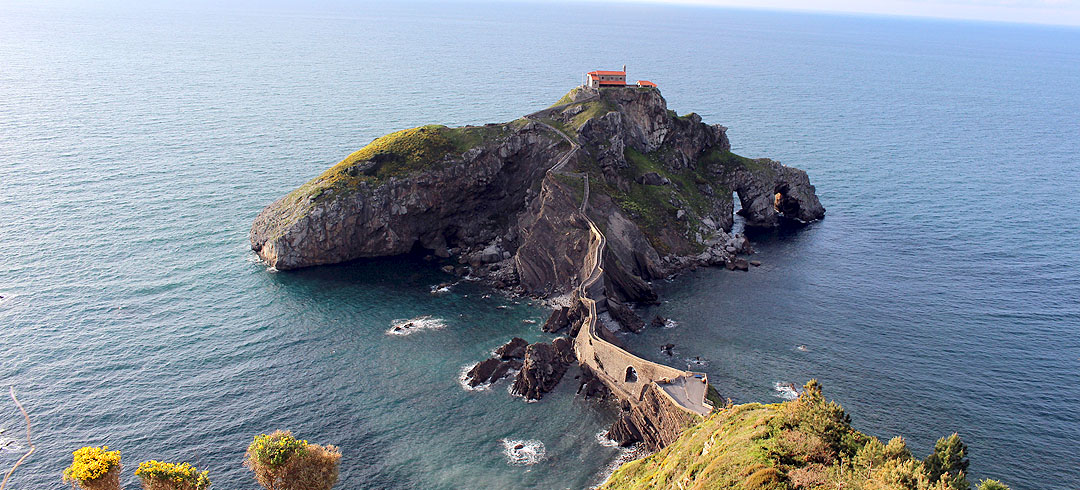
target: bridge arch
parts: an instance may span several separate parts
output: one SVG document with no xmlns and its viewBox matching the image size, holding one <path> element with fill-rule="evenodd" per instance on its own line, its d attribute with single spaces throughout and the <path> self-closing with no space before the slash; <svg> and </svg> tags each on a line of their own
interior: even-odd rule
<svg viewBox="0 0 1080 490">
<path fill-rule="evenodd" d="M 625 377 L 624 381 L 630 383 L 635 383 L 638 379 L 638 375 L 636 369 L 632 366 L 627 366 L 625 373 Z"/>
</svg>

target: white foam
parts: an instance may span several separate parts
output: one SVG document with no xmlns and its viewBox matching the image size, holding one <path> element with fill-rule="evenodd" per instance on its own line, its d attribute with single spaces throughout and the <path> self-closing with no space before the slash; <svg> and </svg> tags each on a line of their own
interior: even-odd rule
<svg viewBox="0 0 1080 490">
<path fill-rule="evenodd" d="M 591 490 L 597 489 L 606 482 L 617 469 L 624 464 L 643 458 L 651 454 L 642 444 L 638 443 L 626 448 L 619 449 L 619 454 L 606 466 L 598 473 L 598 482 L 589 488 Z"/>
<path fill-rule="evenodd" d="M 798 392 L 794 384 L 786 382 L 780 382 L 778 381 L 774 383 L 774 389 L 777 393 L 776 396 L 786 400 L 795 400 L 798 396 Z"/>
<path fill-rule="evenodd" d="M 464 366 L 463 366 L 459 374 L 458 380 L 461 387 L 467 391 L 485 391 L 490 389 L 492 383 L 485 382 L 474 387 L 469 385 L 468 373 L 476 364 L 469 364 Z"/>
<path fill-rule="evenodd" d="M 808 351 L 808 347 L 805 345 L 799 345 L 795 347 L 795 350 L 801 352 L 806 352 Z"/>
<path fill-rule="evenodd" d="M 540 401 L 537 399 L 530 399 L 526 398 L 523 394 L 514 393 L 513 386 L 515 385 L 512 383 L 507 386 L 507 392 L 512 396 L 520 398 L 526 403 L 536 403 Z M 516 378 L 516 375 L 520 370 L 514 372 Z"/>
<path fill-rule="evenodd" d="M 434 295 L 438 295 L 448 293 L 450 290 L 450 285 L 434 285 L 436 286 L 431 286 L 430 293 Z"/>
<path fill-rule="evenodd" d="M 598 443 L 602 446 L 607 447 L 618 447 L 619 445 L 618 441 L 615 440 L 608 437 L 609 433 L 609 429 L 603 429 L 595 434 L 595 438 Z"/>
<path fill-rule="evenodd" d="M 432 317 L 428 315 L 425 315 L 406 320 L 399 319 L 392 322 L 390 327 L 385 333 L 389 335 L 405 336 L 423 330 L 434 330 L 446 328 L 445 322 L 441 319 Z"/>
<path fill-rule="evenodd" d="M 663 328 L 667 328 L 668 329 L 677 327 L 679 324 L 678 322 L 672 319 L 665 319 L 663 326 Z"/>
<path fill-rule="evenodd" d="M 546 457 L 546 449 L 542 441 L 536 440 L 525 440 L 501 439 L 501 441 L 508 464 L 516 466 L 525 466 L 532 465 L 545 459 Z"/>
<path fill-rule="evenodd" d="M 18 440 L 6 437 L 0 437 L 0 452 L 5 452 L 20 453 L 24 451 L 24 448 L 18 444 Z"/>
<path fill-rule="evenodd" d="M 686 358 L 685 360 L 689 366 L 707 366 L 709 361 L 699 356 L 696 357 Z"/>
</svg>

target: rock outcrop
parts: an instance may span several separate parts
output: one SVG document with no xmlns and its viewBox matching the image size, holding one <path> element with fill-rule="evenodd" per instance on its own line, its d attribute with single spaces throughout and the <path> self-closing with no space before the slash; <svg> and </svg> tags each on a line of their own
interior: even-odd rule
<svg viewBox="0 0 1080 490">
<path fill-rule="evenodd" d="M 664 447 L 677 439 L 685 428 L 699 421 L 693 415 L 677 408 L 668 397 L 664 396 L 655 385 L 649 385 L 645 390 L 640 403 L 635 406 L 626 408 L 624 413 L 609 429 L 608 437 L 623 446 L 627 446 L 640 441 L 648 448 L 654 451 Z"/>
<path fill-rule="evenodd" d="M 536 343 L 529 345 L 526 350 L 524 364 L 517 376 L 512 389 L 513 393 L 530 400 L 540 399 L 544 393 L 552 391 L 566 372 L 570 365 L 576 361 L 570 341 L 560 336 L 551 343 Z"/>
<path fill-rule="evenodd" d="M 749 226 L 776 226 L 785 220 L 807 223 L 825 215 L 805 172 L 766 159 L 752 160 L 731 153 L 725 126 L 704 124 L 696 114 L 680 116 L 669 110 L 657 89 L 625 88 L 592 92 L 576 88 L 565 100 L 571 101 L 509 123 L 461 128 L 430 126 L 403 131 L 380 138 L 306 184 L 266 207 L 254 221 L 250 233 L 251 248 L 268 264 L 281 270 L 426 250 L 443 270 L 485 278 L 497 285 L 540 297 L 568 292 L 580 281 L 575 260 L 588 242 L 588 228 L 575 210 L 581 205 L 582 181 L 571 177 L 570 171 L 588 174 L 591 185 L 587 214 L 607 235 L 604 286 L 623 303 L 656 301 L 648 281 L 702 265 L 724 266 L 734 254 L 728 247 L 734 205 L 732 194 L 737 193 Z M 560 175 L 547 172 L 571 148 L 559 131 L 581 144 Z"/>
<path fill-rule="evenodd" d="M 497 349 L 494 356 L 478 363 L 465 374 L 465 381 L 469 386 L 474 388 L 486 383 L 493 383 L 509 375 L 511 371 L 520 370 L 523 366 L 523 361 L 525 357 L 528 343 L 521 338 L 515 337 L 510 341 Z"/>
</svg>

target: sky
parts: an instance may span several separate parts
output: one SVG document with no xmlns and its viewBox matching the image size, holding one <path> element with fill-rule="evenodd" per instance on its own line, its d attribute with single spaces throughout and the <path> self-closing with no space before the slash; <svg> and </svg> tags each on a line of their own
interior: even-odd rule
<svg viewBox="0 0 1080 490">
<path fill-rule="evenodd" d="M 804 11 L 857 13 L 861 14 L 892 15 L 988 21 L 1068 25 L 1080 26 L 1080 0 L 590 0 L 595 1 L 608 1 L 702 5 Z"/>
</svg>

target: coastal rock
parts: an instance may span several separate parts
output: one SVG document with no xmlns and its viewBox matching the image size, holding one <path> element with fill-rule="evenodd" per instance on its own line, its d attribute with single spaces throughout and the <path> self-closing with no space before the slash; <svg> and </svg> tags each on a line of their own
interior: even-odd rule
<svg viewBox="0 0 1080 490">
<path fill-rule="evenodd" d="M 510 341 L 497 349 L 496 348 L 495 355 L 503 360 L 516 359 L 524 359 L 526 348 L 528 344 L 525 340 L 517 337 L 515 337 Z"/>
<path fill-rule="evenodd" d="M 587 399 L 591 398 L 606 399 L 614 397 L 610 389 L 595 374 L 588 365 L 581 365 L 581 373 L 577 394 L 582 395 Z"/>
<path fill-rule="evenodd" d="M 624 406 L 624 414 L 610 427 L 608 437 L 618 442 L 624 447 L 640 441 L 651 451 L 657 451 L 677 439 L 684 429 L 701 420 L 700 416 L 693 415 L 673 405 L 671 399 L 661 393 L 656 385 L 651 384 L 646 387 L 638 404 L 628 408 Z"/>
<path fill-rule="evenodd" d="M 555 309 L 542 327 L 542 331 L 549 333 L 556 333 L 569 326 L 569 319 L 570 307 L 561 307 Z"/>
<path fill-rule="evenodd" d="M 736 270 L 745 271 L 749 271 L 749 264 L 747 260 L 739 258 L 733 258 L 728 260 L 725 264 L 726 268 L 733 271 Z"/>
<path fill-rule="evenodd" d="M 644 321 L 631 309 L 622 303 L 612 298 L 608 298 L 608 311 L 612 318 L 616 320 L 621 325 L 632 332 L 637 333 L 644 329 L 645 325 Z"/>
<path fill-rule="evenodd" d="M 571 343 L 566 338 L 558 337 L 551 344 L 545 343 L 536 343 L 529 345 L 526 350 L 524 364 L 515 381 L 511 392 L 530 400 L 540 399 L 544 394 L 553 390 L 575 359 Z"/>
<path fill-rule="evenodd" d="M 488 381 L 501 363 L 498 359 L 492 358 L 480 362 L 467 372 L 466 376 L 469 386 L 475 387 Z"/>
</svg>

